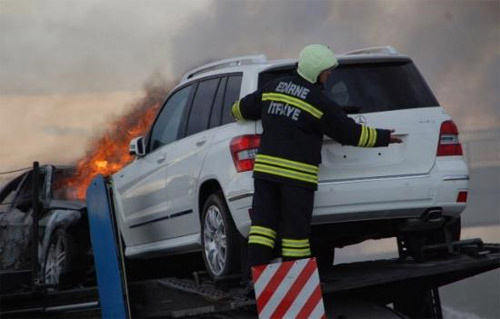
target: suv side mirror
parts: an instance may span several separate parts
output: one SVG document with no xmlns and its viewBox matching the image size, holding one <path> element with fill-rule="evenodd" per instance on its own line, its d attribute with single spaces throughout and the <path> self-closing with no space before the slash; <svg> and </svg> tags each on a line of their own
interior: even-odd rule
<svg viewBox="0 0 500 319">
<path fill-rule="evenodd" d="M 144 140 L 143 136 L 139 136 L 132 139 L 129 146 L 129 154 L 131 155 L 135 155 L 139 157 L 143 156 L 146 154 L 145 149 Z"/>
</svg>

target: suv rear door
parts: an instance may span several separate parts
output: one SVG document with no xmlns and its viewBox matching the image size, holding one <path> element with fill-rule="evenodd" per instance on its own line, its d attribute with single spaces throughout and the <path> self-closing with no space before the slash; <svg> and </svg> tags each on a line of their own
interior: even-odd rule
<svg viewBox="0 0 500 319">
<path fill-rule="evenodd" d="M 208 152 L 219 126 L 227 122 L 233 121 L 229 111 L 230 107 L 239 96 L 242 74 L 231 74 L 229 75 L 219 75 L 205 78 L 198 81 L 190 109 L 186 115 L 184 128 L 180 135 L 180 139 L 170 147 L 167 156 L 168 168 L 166 185 L 167 193 L 167 204 L 171 220 L 165 225 L 166 229 L 165 236 L 171 238 L 199 233 L 200 229 L 200 223 L 198 207 L 198 195 L 199 175 Z M 214 165 L 214 163 L 206 163 L 206 165 Z"/>
<path fill-rule="evenodd" d="M 449 118 L 438 103 L 422 77 L 410 59 L 405 57 L 396 57 L 374 58 L 368 59 L 352 58 L 339 59 L 340 66 L 333 71 L 325 87 L 325 92 L 334 102 L 345 110 L 358 123 L 377 128 L 396 129 L 395 133 L 403 140 L 403 144 L 392 144 L 388 147 L 374 148 L 363 148 L 341 145 L 325 136 L 322 151 L 322 162 L 319 173 L 319 188 L 315 198 L 315 210 L 316 222 L 321 222 L 319 215 L 355 211 L 384 209 L 386 203 L 397 203 L 402 207 L 409 202 L 428 202 L 435 190 L 424 187 L 411 187 L 411 183 L 405 183 L 402 190 L 401 183 L 383 182 L 429 174 L 435 162 L 441 122 Z M 268 71 L 260 75 L 260 80 L 268 80 L 275 77 L 293 72 L 293 66 Z"/>
<path fill-rule="evenodd" d="M 167 155 L 168 175 L 166 182 L 166 197 L 170 220 L 165 226 L 165 237 L 172 238 L 197 233 L 200 227 L 197 211 L 197 196 L 196 192 L 200 170 L 208 149 L 211 136 L 208 130 L 213 104 L 222 104 L 222 94 L 223 90 L 221 76 L 202 80 L 197 83 L 193 99 L 189 110 L 186 115 L 179 140 L 170 147 Z"/>
<path fill-rule="evenodd" d="M 397 134 L 403 139 L 403 144 L 392 144 L 388 147 L 378 148 L 360 148 L 341 145 L 325 137 L 322 153 L 322 164 L 320 168 L 320 183 L 332 181 L 426 174 L 431 170 L 435 161 L 440 126 L 443 113 L 437 101 L 414 65 L 408 58 L 381 62 L 343 64 L 333 72 L 324 90 L 333 101 L 348 112 L 358 113 L 349 115 L 357 122 L 375 128 L 395 129 Z"/>
<path fill-rule="evenodd" d="M 404 144 L 393 144 L 387 148 L 363 148 L 341 145 L 325 136 L 322 151 L 322 163 L 320 167 L 319 182 L 327 182 L 396 176 L 425 174 L 430 171 L 435 161 L 440 125 L 444 116 L 443 111 L 422 77 L 409 58 L 399 58 L 373 59 L 361 61 L 355 59 L 341 60 L 338 68 L 334 70 L 325 86 L 325 93 L 358 123 L 377 128 L 396 129 L 395 133 L 402 138 Z M 294 73 L 290 66 L 266 71 L 260 75 L 259 86 L 274 78 Z"/>
</svg>

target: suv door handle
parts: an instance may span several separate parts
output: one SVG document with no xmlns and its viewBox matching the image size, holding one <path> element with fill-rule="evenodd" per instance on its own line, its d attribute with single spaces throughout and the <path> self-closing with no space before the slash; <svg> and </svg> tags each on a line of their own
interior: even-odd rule
<svg viewBox="0 0 500 319">
<path fill-rule="evenodd" d="M 166 158 L 165 154 L 161 154 L 161 156 L 160 154 L 156 160 L 157 164 L 160 164 L 164 162 Z"/>
<path fill-rule="evenodd" d="M 207 139 L 205 135 L 204 137 L 203 137 L 199 140 L 196 142 L 196 146 L 200 146 L 199 147 L 204 145 L 207 141 Z"/>
</svg>

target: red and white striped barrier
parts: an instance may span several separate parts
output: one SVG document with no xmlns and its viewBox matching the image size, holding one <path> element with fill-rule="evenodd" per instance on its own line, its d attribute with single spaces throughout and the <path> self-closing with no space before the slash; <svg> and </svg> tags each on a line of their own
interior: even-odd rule
<svg viewBox="0 0 500 319">
<path fill-rule="evenodd" d="M 315 257 L 298 260 L 266 265 L 258 266 L 252 268 L 252 273 L 259 317 L 261 319 L 326 319 L 325 312 L 316 261 Z"/>
</svg>

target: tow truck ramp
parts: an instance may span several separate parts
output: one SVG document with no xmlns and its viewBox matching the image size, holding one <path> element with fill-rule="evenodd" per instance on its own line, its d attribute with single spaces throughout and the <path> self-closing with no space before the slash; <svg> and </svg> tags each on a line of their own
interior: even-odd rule
<svg viewBox="0 0 500 319">
<path fill-rule="evenodd" d="M 35 317 L 54 318 L 216 318 L 257 318 L 255 299 L 247 297 L 237 275 L 215 283 L 201 273 L 196 273 L 191 277 L 180 278 L 174 274 L 166 278 L 128 282 L 122 246 L 118 239 L 111 198 L 111 190 L 105 179 L 99 175 L 90 185 L 87 194 L 87 203 L 97 277 L 97 287 L 80 287 L 62 291 L 54 291 L 48 288 L 0 295 L 0 318 L 31 318 Z M 408 259 L 389 259 L 341 264 L 319 270 L 321 285 L 327 318 L 341 317 L 345 318 L 376 317 L 410 318 L 417 317 L 442 318 L 438 289 L 442 286 L 500 267 L 500 244 L 485 244 L 477 239 L 452 243 L 456 252 L 442 258 L 418 262 Z M 398 306 L 399 313 L 385 306 L 391 303 Z"/>
</svg>

